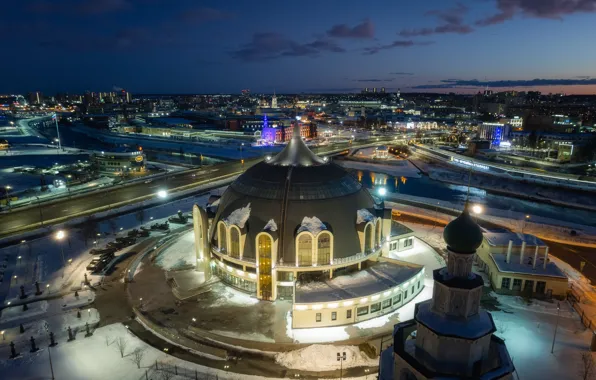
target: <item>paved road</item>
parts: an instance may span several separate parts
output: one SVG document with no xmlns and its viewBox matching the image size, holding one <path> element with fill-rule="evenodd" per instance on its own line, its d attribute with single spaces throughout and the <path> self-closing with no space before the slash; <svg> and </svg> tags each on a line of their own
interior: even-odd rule
<svg viewBox="0 0 596 380">
<path fill-rule="evenodd" d="M 585 247 L 563 244 L 543 239 L 549 247 L 549 255 L 553 255 L 569 264 L 575 269 L 580 270 L 582 260 L 586 263 L 582 272 L 593 284 L 596 284 L 596 248 Z"/>
<path fill-rule="evenodd" d="M 227 162 L 180 174 L 174 173 L 158 179 L 154 179 L 149 183 L 142 182 L 130 184 L 125 184 L 92 193 L 75 196 L 71 198 L 49 203 L 45 203 L 25 209 L 21 208 L 0 214 L 0 237 L 5 237 L 18 232 L 39 227 L 43 221 L 44 225 L 62 222 L 68 219 L 80 216 L 89 215 L 99 211 L 99 209 L 106 210 L 121 202 L 131 202 L 142 197 L 156 197 L 159 190 L 170 190 L 185 186 L 199 185 L 220 179 L 238 173 L 259 162 L 262 158 L 246 160 L 243 165 L 240 161 Z M 365 143 L 356 145 L 338 144 L 322 147 L 314 150 L 319 154 L 324 154 L 344 149 L 369 145 L 372 143 Z"/>
<path fill-rule="evenodd" d="M 0 225 L 2 229 L 0 236 L 7 236 L 12 233 L 24 230 L 31 226 L 38 226 L 42 222 L 46 224 L 53 219 L 73 217 L 88 214 L 93 214 L 98 208 L 111 207 L 116 203 L 130 201 L 142 197 L 155 195 L 160 190 L 166 190 L 194 184 L 200 184 L 242 171 L 242 166 L 240 162 L 229 162 L 215 166 L 200 169 L 182 174 L 173 174 L 154 180 L 149 183 L 141 182 L 108 189 L 102 192 L 83 195 L 48 204 L 43 203 L 37 207 L 33 207 L 26 209 L 18 209 L 0 215 Z M 257 160 L 245 161 L 245 168 L 254 164 Z"/>
</svg>

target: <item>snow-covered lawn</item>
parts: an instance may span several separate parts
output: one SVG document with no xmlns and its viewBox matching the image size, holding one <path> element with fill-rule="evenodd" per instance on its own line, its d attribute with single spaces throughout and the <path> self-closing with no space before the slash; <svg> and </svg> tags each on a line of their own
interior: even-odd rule
<svg viewBox="0 0 596 380">
<path fill-rule="evenodd" d="M 265 378 L 258 376 L 236 374 L 219 369 L 210 368 L 181 360 L 148 345 L 128 331 L 122 324 L 113 324 L 93 331 L 93 335 L 87 338 L 79 337 L 75 340 L 70 342 L 61 341 L 51 351 L 53 369 L 56 379 L 67 380 L 102 380 L 107 379 L 130 380 L 138 380 L 145 379 L 145 372 L 152 379 L 158 379 L 162 378 L 160 371 L 155 371 L 155 362 L 177 367 L 180 372 L 194 375 L 195 370 L 199 375 L 206 374 L 224 380 L 234 379 L 259 380 Z M 9 353 L 8 347 L 3 347 L 0 354 L 0 373 L 3 379 L 39 379 L 48 378 L 50 368 L 47 344 L 39 343 L 40 350 L 35 353 L 30 353 L 27 345 L 23 344 L 17 347 L 21 355 L 14 360 L 8 359 Z M 135 350 L 142 350 L 140 370 L 133 361 Z M 118 339 L 124 346 L 124 358 L 122 358 L 118 348 Z M 188 377 L 174 376 L 168 378 L 174 380 L 188 379 Z M 352 380 L 358 379 L 365 380 L 363 376 Z"/>
<path fill-rule="evenodd" d="M 194 233 L 192 229 L 178 238 L 170 247 L 160 252 L 155 261 L 156 264 L 166 270 L 178 269 L 190 265 L 196 265 L 196 257 L 194 239 Z"/>
<path fill-rule="evenodd" d="M 312 345 L 301 349 L 293 351 L 278 353 L 275 358 L 277 363 L 289 368 L 310 371 L 322 371 L 339 369 L 340 367 L 347 368 L 369 366 L 378 366 L 378 359 L 372 359 L 368 357 L 355 346 L 314 345 Z M 337 359 L 337 353 L 346 354 L 346 359 L 341 364 Z"/>
<path fill-rule="evenodd" d="M 257 304 L 259 301 L 257 298 L 253 297 L 246 293 L 237 290 L 225 285 L 219 284 L 215 284 L 213 288 L 218 288 L 218 290 L 213 292 L 219 295 L 219 298 L 212 303 L 211 303 L 210 307 L 222 307 L 231 304 L 233 305 L 248 306 Z"/>
<path fill-rule="evenodd" d="M 48 301 L 43 300 L 41 301 L 34 302 L 27 304 L 28 309 L 23 311 L 23 306 L 13 306 L 6 308 L 2 310 L 2 314 L 0 318 L 0 324 L 3 324 L 15 321 L 27 319 L 31 318 L 36 316 L 45 314 L 48 308 Z"/>
</svg>

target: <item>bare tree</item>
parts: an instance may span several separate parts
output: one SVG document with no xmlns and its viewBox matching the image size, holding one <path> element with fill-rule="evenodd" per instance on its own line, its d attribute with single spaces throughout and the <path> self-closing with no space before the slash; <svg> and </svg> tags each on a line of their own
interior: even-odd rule
<svg viewBox="0 0 596 380">
<path fill-rule="evenodd" d="M 117 223 L 114 219 L 110 219 L 109 218 L 108 223 L 113 235 L 116 235 L 116 232 L 118 228 Z"/>
<path fill-rule="evenodd" d="M 496 324 L 496 326 L 497 330 L 500 335 L 500 338 L 505 339 L 504 336 L 508 330 L 509 326 L 508 323 L 507 323 L 503 321 L 498 321 Z"/>
<path fill-rule="evenodd" d="M 145 349 L 143 348 L 138 347 L 133 351 L 131 360 L 137 365 L 138 369 L 140 369 L 140 365 L 145 353 Z"/>
<path fill-rule="evenodd" d="M 595 369 L 595 362 L 591 352 L 590 351 L 582 352 L 581 357 L 582 360 L 580 364 L 580 370 L 579 370 L 581 378 L 584 380 L 592 379 L 594 375 Z"/>
<path fill-rule="evenodd" d="M 104 338 L 105 340 L 106 346 L 109 346 L 110 344 L 111 337 L 108 335 L 107 334 Z"/>
<path fill-rule="evenodd" d="M 122 358 L 124 357 L 124 353 L 126 349 L 128 343 L 126 339 L 122 337 L 119 337 L 115 340 L 116 346 L 121 355 L 121 359 Z"/>
<path fill-rule="evenodd" d="M 142 224 L 144 223 L 145 217 L 145 210 L 143 209 L 139 209 L 135 214 L 136 219 Z"/>
<path fill-rule="evenodd" d="M 166 369 L 165 369 L 161 371 L 161 379 L 166 380 L 170 380 L 174 378 L 175 374 L 171 372 L 170 372 Z"/>
</svg>

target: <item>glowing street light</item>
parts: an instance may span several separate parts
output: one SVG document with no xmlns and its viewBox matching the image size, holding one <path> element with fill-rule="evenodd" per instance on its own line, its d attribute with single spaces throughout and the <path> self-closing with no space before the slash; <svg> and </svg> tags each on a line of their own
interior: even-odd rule
<svg viewBox="0 0 596 380">
<path fill-rule="evenodd" d="M 477 214 L 481 214 L 483 211 L 483 207 L 481 205 L 475 204 L 477 205 L 473 205 L 472 208 L 473 213 Z"/>
<path fill-rule="evenodd" d="M 387 194 L 387 189 L 384 187 L 380 187 L 377 191 L 379 195 L 383 197 L 384 196 Z"/>
<path fill-rule="evenodd" d="M 58 230 L 55 236 L 58 241 L 62 241 L 66 236 L 66 234 L 64 230 Z M 64 256 L 64 243 L 60 244 L 61 248 L 61 252 L 63 264 L 62 278 L 64 278 L 64 272 L 66 264 Z"/>
<path fill-rule="evenodd" d="M 159 190 L 157 193 L 158 197 L 164 199 L 168 196 L 168 194 L 166 190 Z"/>
</svg>

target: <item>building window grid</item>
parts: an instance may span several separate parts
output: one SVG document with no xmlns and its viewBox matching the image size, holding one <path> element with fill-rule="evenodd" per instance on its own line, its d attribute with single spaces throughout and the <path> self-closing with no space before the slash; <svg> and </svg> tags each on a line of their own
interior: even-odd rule
<svg viewBox="0 0 596 380">
<path fill-rule="evenodd" d="M 346 314 L 346 318 L 349 319 L 353 318 L 352 317 L 352 310 L 350 309 L 351 310 L 347 310 Z"/>
<path fill-rule="evenodd" d="M 365 307 L 358 307 L 357 310 L 357 316 L 362 316 L 368 314 L 369 310 L 369 307 L 367 306 L 363 306 Z"/>
<path fill-rule="evenodd" d="M 316 322 L 320 322 L 322 321 L 322 317 L 321 313 L 316 313 Z"/>
<path fill-rule="evenodd" d="M 510 289 L 511 279 L 507 277 L 503 277 L 501 283 L 501 289 Z"/>
<path fill-rule="evenodd" d="M 331 320 L 333 321 L 337 320 L 337 312 L 332 312 L 331 315 Z"/>
</svg>

